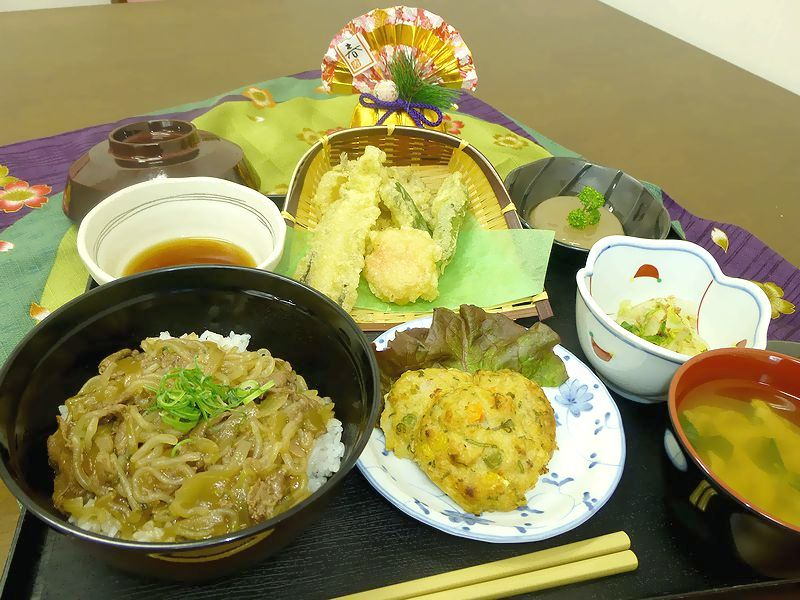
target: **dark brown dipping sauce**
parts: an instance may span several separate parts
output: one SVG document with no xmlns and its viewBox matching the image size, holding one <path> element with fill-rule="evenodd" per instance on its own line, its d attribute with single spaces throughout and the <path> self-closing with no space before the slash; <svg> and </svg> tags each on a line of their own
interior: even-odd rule
<svg viewBox="0 0 800 600">
<path fill-rule="evenodd" d="M 123 276 L 155 269 L 181 265 L 196 264 L 216 264 L 251 267 L 256 267 L 253 257 L 241 247 L 226 241 L 210 238 L 178 238 L 156 244 L 142 251 L 131 260 L 123 271 Z"/>
</svg>

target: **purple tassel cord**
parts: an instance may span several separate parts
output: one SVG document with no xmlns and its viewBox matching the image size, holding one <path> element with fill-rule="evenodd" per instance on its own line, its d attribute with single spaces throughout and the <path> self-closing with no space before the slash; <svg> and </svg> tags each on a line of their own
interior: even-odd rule
<svg viewBox="0 0 800 600">
<path fill-rule="evenodd" d="M 396 112 L 406 112 L 418 127 L 435 127 L 441 124 L 443 119 L 443 113 L 438 107 L 428 104 L 408 102 L 404 100 L 400 99 L 393 101 L 382 101 L 372 94 L 362 93 L 359 98 L 360 104 L 367 108 L 386 111 L 375 124 L 382 125 L 388 117 Z M 424 110 L 430 110 L 437 114 L 437 119 L 433 121 L 427 118 L 424 114 Z"/>
</svg>

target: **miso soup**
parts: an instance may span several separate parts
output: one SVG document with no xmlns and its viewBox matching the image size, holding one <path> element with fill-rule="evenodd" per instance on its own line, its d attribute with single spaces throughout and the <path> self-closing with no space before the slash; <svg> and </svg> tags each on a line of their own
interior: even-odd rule
<svg viewBox="0 0 800 600">
<path fill-rule="evenodd" d="M 777 391 L 765 385 L 731 378 L 707 382 L 688 392 L 679 409 L 679 422 L 692 447 L 715 478 L 729 487 L 746 503 L 784 522 L 800 527 L 800 399 Z"/>
</svg>

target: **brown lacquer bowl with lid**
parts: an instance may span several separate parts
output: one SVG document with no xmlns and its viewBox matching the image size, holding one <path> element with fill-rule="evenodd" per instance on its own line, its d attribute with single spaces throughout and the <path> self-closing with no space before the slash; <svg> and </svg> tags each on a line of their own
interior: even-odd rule
<svg viewBox="0 0 800 600">
<path fill-rule="evenodd" d="M 112 131 L 106 140 L 93 147 L 71 165 L 63 200 L 63 208 L 66 215 L 77 223 L 93 208 L 114 192 L 139 182 L 161 177 L 181 177 L 206 176 L 226 179 L 256 189 L 260 186 L 258 177 L 238 145 L 209 132 L 199 130 L 190 122 L 166 119 L 157 119 L 124 125 Z"/>
</svg>

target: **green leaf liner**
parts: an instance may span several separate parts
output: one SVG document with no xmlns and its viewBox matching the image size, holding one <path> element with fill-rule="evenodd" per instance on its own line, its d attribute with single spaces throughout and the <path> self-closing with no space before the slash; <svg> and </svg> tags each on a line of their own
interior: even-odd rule
<svg viewBox="0 0 800 600">
<path fill-rule="evenodd" d="M 458 239 L 455 254 L 439 280 L 439 297 L 432 301 L 420 301 L 402 306 L 382 301 L 373 294 L 362 277 L 355 307 L 384 313 L 401 312 L 428 312 L 440 307 L 455 309 L 464 304 L 488 307 L 531 297 L 542 292 L 554 235 L 553 231 L 524 229 L 491 231 L 483 230 L 471 214 L 467 214 Z M 277 273 L 292 277 L 301 258 L 307 251 L 313 232 L 291 227 L 287 231 L 286 244 L 282 261 L 276 269 Z"/>
</svg>

